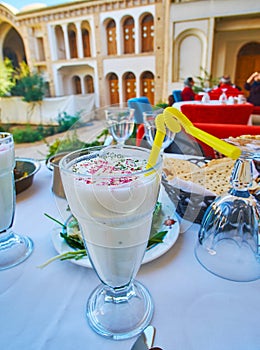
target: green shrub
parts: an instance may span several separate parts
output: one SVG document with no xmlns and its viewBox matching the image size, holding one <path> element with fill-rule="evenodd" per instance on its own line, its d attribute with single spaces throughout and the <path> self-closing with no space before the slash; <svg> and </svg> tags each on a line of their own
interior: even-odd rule
<svg viewBox="0 0 260 350">
<path fill-rule="evenodd" d="M 42 140 L 43 138 L 43 136 L 39 130 L 35 129 L 34 129 L 29 125 L 28 125 L 24 128 L 13 128 L 11 132 L 12 132 L 15 144 L 16 143 L 28 143 Z"/>
<path fill-rule="evenodd" d="M 46 88 L 46 84 L 44 79 L 42 75 L 37 72 L 31 72 L 29 67 L 24 61 L 20 63 L 19 68 L 16 69 L 14 77 L 16 82 L 15 86 L 11 90 L 11 94 L 14 96 L 23 96 L 23 101 L 28 102 L 38 102 L 42 101 L 43 97 L 44 97 Z"/>
<path fill-rule="evenodd" d="M 82 148 L 97 146 L 104 144 L 104 143 L 106 139 L 109 134 L 108 129 L 105 129 L 101 131 L 101 133 L 91 142 L 87 143 L 79 139 L 76 130 L 73 131 L 72 135 L 66 135 L 66 137 L 62 139 L 57 138 L 54 142 L 50 144 L 46 143 L 49 148 L 49 152 L 46 158 L 47 159 L 57 153 L 71 151 Z"/>
<path fill-rule="evenodd" d="M 7 58 L 5 58 L 4 61 L 0 61 L 0 96 L 9 96 L 11 90 L 15 84 L 14 77 L 13 79 L 14 70 L 11 60 Z"/>
<path fill-rule="evenodd" d="M 65 112 L 59 113 L 57 120 L 59 125 L 57 129 L 58 132 L 63 132 L 68 130 L 79 120 L 81 116 L 81 112 L 77 112 L 74 116 L 69 115 L 68 113 L 64 111 Z"/>
<path fill-rule="evenodd" d="M 156 104 L 156 108 L 160 108 L 164 109 L 169 106 L 167 105 L 169 104 L 162 102 Z"/>
<path fill-rule="evenodd" d="M 10 128 L 10 125 L 8 124 L 3 124 L 5 125 L 0 125 L 0 132 L 9 132 Z"/>
</svg>

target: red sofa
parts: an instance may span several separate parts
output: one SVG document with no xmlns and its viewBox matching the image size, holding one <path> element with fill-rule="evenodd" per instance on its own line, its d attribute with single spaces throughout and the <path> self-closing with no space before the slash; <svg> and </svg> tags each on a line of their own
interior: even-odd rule
<svg viewBox="0 0 260 350">
<path fill-rule="evenodd" d="M 229 136 L 235 137 L 243 135 L 260 135 L 260 126 L 245 125 L 233 124 L 223 124 L 203 123 L 194 123 L 194 125 L 198 128 L 211 134 L 221 139 L 231 137 Z M 215 153 L 213 149 L 209 146 L 202 142 L 198 140 L 199 144 L 201 145 L 205 155 L 207 157 L 215 158 Z"/>
<path fill-rule="evenodd" d="M 225 105 L 205 104 L 185 104 L 181 105 L 181 110 L 188 118 L 191 122 L 195 123 L 209 123 L 232 124 L 248 124 L 251 113 L 252 114 L 254 107 L 251 103 L 246 103 L 244 104 Z"/>
<path fill-rule="evenodd" d="M 255 114 L 260 115 L 260 106 L 255 106 L 254 105 L 252 114 Z"/>
</svg>

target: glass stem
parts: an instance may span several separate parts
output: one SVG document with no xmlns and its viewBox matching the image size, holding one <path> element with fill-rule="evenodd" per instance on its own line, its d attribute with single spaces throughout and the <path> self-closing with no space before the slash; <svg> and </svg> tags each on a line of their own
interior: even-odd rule
<svg viewBox="0 0 260 350">
<path fill-rule="evenodd" d="M 236 161 L 231 177 L 230 181 L 232 186 L 231 190 L 228 192 L 234 196 L 248 198 L 251 196 L 249 190 L 252 185 L 253 181 L 253 160 L 250 156 L 244 155 Z M 257 205 L 256 199 L 254 207 L 255 208 L 254 212 L 257 217 L 256 218 L 258 222 L 258 233 L 256 239 L 257 249 L 256 256 L 259 261 L 260 259 L 260 231 L 259 233 L 260 225 L 260 216 L 259 205 Z"/>
<path fill-rule="evenodd" d="M 253 162 L 251 158 L 240 158 L 236 161 L 231 177 L 230 182 L 232 186 L 230 193 L 235 196 L 242 197 L 249 197 L 250 195 L 249 191 L 248 191 L 250 186 L 252 185 L 253 177 L 253 168 L 252 166 Z"/>
<path fill-rule="evenodd" d="M 8 240 L 12 235 L 12 233 L 11 228 L 8 229 L 0 232 L 0 244 L 4 244 L 4 242 Z"/>
<path fill-rule="evenodd" d="M 104 289 L 103 293 L 105 294 L 105 301 L 107 302 L 111 302 L 116 304 L 121 303 L 128 302 L 132 297 L 136 295 L 133 283 L 129 284 L 129 285 L 117 288 L 112 288 L 108 286 L 105 286 Z"/>
</svg>

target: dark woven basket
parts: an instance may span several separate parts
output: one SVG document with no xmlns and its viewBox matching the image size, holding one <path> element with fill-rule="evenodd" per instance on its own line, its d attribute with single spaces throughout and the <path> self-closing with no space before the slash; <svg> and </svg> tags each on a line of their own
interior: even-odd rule
<svg viewBox="0 0 260 350">
<path fill-rule="evenodd" d="M 205 196 L 197 194 L 184 191 L 169 184 L 165 177 L 163 175 L 162 179 L 162 183 L 169 197 L 172 201 L 176 207 L 176 211 L 179 215 L 181 217 L 186 220 L 196 223 L 200 224 L 205 213 L 210 204 L 211 204 L 217 196 Z"/>
</svg>

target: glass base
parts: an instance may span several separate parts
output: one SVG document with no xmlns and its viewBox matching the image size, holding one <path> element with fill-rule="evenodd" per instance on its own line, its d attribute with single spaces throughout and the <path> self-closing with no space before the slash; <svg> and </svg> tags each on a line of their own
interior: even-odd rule
<svg viewBox="0 0 260 350">
<path fill-rule="evenodd" d="M 134 280 L 133 284 L 120 290 L 116 290 L 104 285 L 99 285 L 92 293 L 88 301 L 86 311 L 87 320 L 94 331 L 101 335 L 115 340 L 126 339 L 136 336 L 140 333 L 149 325 L 153 315 L 154 308 L 152 299 L 150 294 L 146 288 L 140 283 Z"/>
<path fill-rule="evenodd" d="M 218 242 L 213 249 L 210 249 L 197 242 L 195 249 L 195 255 L 199 263 L 208 271 L 217 276 L 231 281 L 242 282 L 248 282 L 256 280 L 260 278 L 260 260 L 255 255 L 247 243 L 240 246 L 232 239 L 223 239 Z"/>
<path fill-rule="evenodd" d="M 13 232 L 14 231 L 9 231 L 0 234 L 0 270 L 3 270 L 11 268 L 21 263 L 28 258 L 31 254 L 33 250 L 33 242 L 30 238 L 26 236 L 22 236 Z"/>
</svg>

